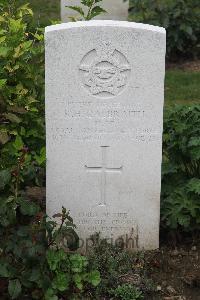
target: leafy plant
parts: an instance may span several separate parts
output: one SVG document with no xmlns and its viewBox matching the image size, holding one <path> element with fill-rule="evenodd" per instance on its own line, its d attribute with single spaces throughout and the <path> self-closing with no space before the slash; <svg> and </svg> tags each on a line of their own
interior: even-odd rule
<svg viewBox="0 0 200 300">
<path fill-rule="evenodd" d="M 83 20 L 87 21 L 90 20 L 99 15 L 106 12 L 103 8 L 96 4 L 102 2 L 102 0 L 82 0 L 81 3 L 83 6 L 84 7 L 76 6 L 65 6 L 70 9 L 71 9 L 76 12 L 80 15 L 80 18 L 76 19 L 75 17 L 71 17 L 71 19 L 72 21 Z"/>
<path fill-rule="evenodd" d="M 64 207 L 61 214 L 56 214 L 53 218 L 60 218 L 59 222 L 50 219 L 45 216 L 36 205 L 29 203 L 23 199 L 19 199 L 15 203 L 15 208 L 16 214 L 9 223 L 1 222 L 0 229 L 0 246 L 1 250 L 0 263 L 0 278 L 8 280 L 8 292 L 12 300 L 27 294 L 32 295 L 33 299 L 40 299 L 44 296 L 45 300 L 58 299 L 58 295 L 67 295 L 70 297 L 77 295 L 83 292 L 87 286 L 92 286 L 96 287 L 100 282 L 100 273 L 89 265 L 87 258 L 76 253 L 63 250 L 67 249 L 63 237 L 68 238 L 68 231 L 71 237 L 72 231 L 76 240 L 78 237 L 74 230 L 75 226 L 72 219 Z M 2 213 L 2 206 L 0 210 Z"/>
<path fill-rule="evenodd" d="M 177 58 L 181 55 L 184 56 L 188 56 L 192 57 L 199 56 L 199 41 L 198 37 L 200 34 L 200 26 L 199 22 L 200 16 L 199 0 L 142 0 L 130 0 L 130 10 L 129 19 L 132 21 L 147 23 L 159 26 L 166 28 L 167 32 L 167 55 L 172 59 Z"/>
<path fill-rule="evenodd" d="M 161 215 L 165 225 L 173 229 L 180 227 L 185 230 L 190 231 L 200 228 L 200 203 L 199 199 L 200 191 L 200 114 L 200 105 L 186 106 L 177 106 L 179 105 L 166 109 L 165 113 L 164 122 L 163 147 L 162 190 Z"/>
<path fill-rule="evenodd" d="M 0 21 L 0 109 L 0 149 L 1 153 L 0 160 L 0 177 L 4 177 L 3 187 L 9 183 L 15 182 L 16 173 L 20 171 L 15 168 L 21 168 L 21 177 L 17 179 L 25 185 L 36 184 L 38 185 L 43 183 L 44 173 L 43 169 L 45 165 L 45 141 L 44 118 L 44 56 L 43 35 L 41 31 L 37 30 L 33 33 L 28 30 L 27 22 L 33 18 L 32 11 L 27 4 L 17 9 L 13 4 L 9 8 L 6 3 L 1 10 Z M 17 160 L 23 162 L 23 171 Z M 5 178 L 5 171 L 7 175 Z"/>
<path fill-rule="evenodd" d="M 143 299 L 143 295 L 141 291 L 140 291 L 134 286 L 130 284 L 122 284 L 124 285 L 120 285 L 115 289 L 110 291 L 111 295 L 113 295 L 119 299 L 126 300 L 137 300 Z"/>
<path fill-rule="evenodd" d="M 101 281 L 97 288 L 93 291 L 93 295 L 98 299 L 107 296 L 110 300 L 110 296 L 114 296 L 119 297 L 119 294 L 114 294 L 118 287 L 125 286 L 124 293 L 128 297 L 129 291 L 129 287 L 126 288 L 126 283 L 130 283 L 132 295 L 139 295 L 145 293 L 151 293 L 153 290 L 153 286 L 151 281 L 147 277 L 145 271 L 147 264 L 144 258 L 144 253 L 140 252 L 136 253 L 127 251 L 120 247 L 115 245 L 110 244 L 107 240 L 101 239 L 100 234 L 95 234 L 97 235 L 92 236 L 93 246 L 88 255 L 89 262 L 93 265 L 93 267 L 99 271 L 101 275 Z M 143 298 L 126 298 L 129 299 L 141 299 Z M 125 298 L 118 298 L 121 299 L 127 299 Z"/>
</svg>

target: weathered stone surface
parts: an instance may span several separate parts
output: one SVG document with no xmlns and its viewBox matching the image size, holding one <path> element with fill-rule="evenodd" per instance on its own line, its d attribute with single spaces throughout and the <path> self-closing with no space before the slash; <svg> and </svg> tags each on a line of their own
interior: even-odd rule
<svg viewBox="0 0 200 300">
<path fill-rule="evenodd" d="M 107 13 L 102 14 L 96 17 L 96 19 L 107 20 L 117 20 L 126 21 L 128 18 L 128 13 L 129 1 L 124 2 L 123 0 L 103 0 L 100 4 L 106 11 Z M 61 0 L 61 18 L 62 22 L 66 22 L 70 21 L 69 17 L 73 16 L 77 16 L 78 14 L 72 10 L 71 10 L 65 7 L 68 6 L 81 6 L 80 1 L 81 0 Z"/>
<path fill-rule="evenodd" d="M 125 22 L 109 21 L 91 21 L 62 24 L 46 27 L 46 118 L 47 140 L 47 211 L 51 216 L 60 211 L 62 206 L 70 209 L 78 228 L 78 232 L 86 247 L 86 239 L 92 234 L 99 232 L 113 243 L 120 243 L 122 237 L 125 247 L 134 248 L 156 249 L 159 245 L 159 232 L 162 138 L 165 60 L 165 29 L 148 25 Z"/>
</svg>

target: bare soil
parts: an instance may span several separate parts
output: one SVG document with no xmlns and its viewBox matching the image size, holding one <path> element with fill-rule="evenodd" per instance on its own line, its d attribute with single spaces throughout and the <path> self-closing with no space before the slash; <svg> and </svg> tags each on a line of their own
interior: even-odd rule
<svg viewBox="0 0 200 300">
<path fill-rule="evenodd" d="M 157 292 L 156 293 L 144 299 L 149 300 L 194 300 L 200 300 L 200 241 L 196 239 L 196 242 L 189 240 L 185 240 L 183 244 L 178 247 L 176 247 L 165 245 L 161 246 L 160 250 L 151 252 L 149 253 L 148 264 L 149 274 L 153 281 L 156 285 Z"/>
</svg>

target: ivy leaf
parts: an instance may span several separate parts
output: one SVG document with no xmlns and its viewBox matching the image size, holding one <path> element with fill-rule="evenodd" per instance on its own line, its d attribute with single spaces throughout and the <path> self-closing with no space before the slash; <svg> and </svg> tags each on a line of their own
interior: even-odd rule
<svg viewBox="0 0 200 300">
<path fill-rule="evenodd" d="M 19 295 L 21 292 L 21 284 L 19 280 L 17 279 L 13 280 L 9 280 L 8 291 L 9 291 L 9 295 L 10 295 L 12 299 L 16 299 Z"/>
<path fill-rule="evenodd" d="M 3 190 L 8 183 L 10 182 L 11 178 L 11 174 L 9 170 L 7 169 L 5 170 L 0 171 L 0 190 Z"/>
</svg>

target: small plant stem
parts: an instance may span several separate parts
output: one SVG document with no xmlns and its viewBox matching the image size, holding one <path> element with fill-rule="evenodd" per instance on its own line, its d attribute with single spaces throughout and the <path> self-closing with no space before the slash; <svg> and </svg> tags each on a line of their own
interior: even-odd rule
<svg viewBox="0 0 200 300">
<path fill-rule="evenodd" d="M 88 13 L 85 19 L 86 20 L 90 20 L 90 17 L 91 11 L 95 2 L 95 0 L 93 0 L 93 1 L 90 7 L 89 8 Z"/>
<path fill-rule="evenodd" d="M 19 184 L 20 170 L 20 164 L 18 161 L 17 169 L 17 173 L 15 187 L 15 199 L 19 198 L 18 197 Z"/>
</svg>

